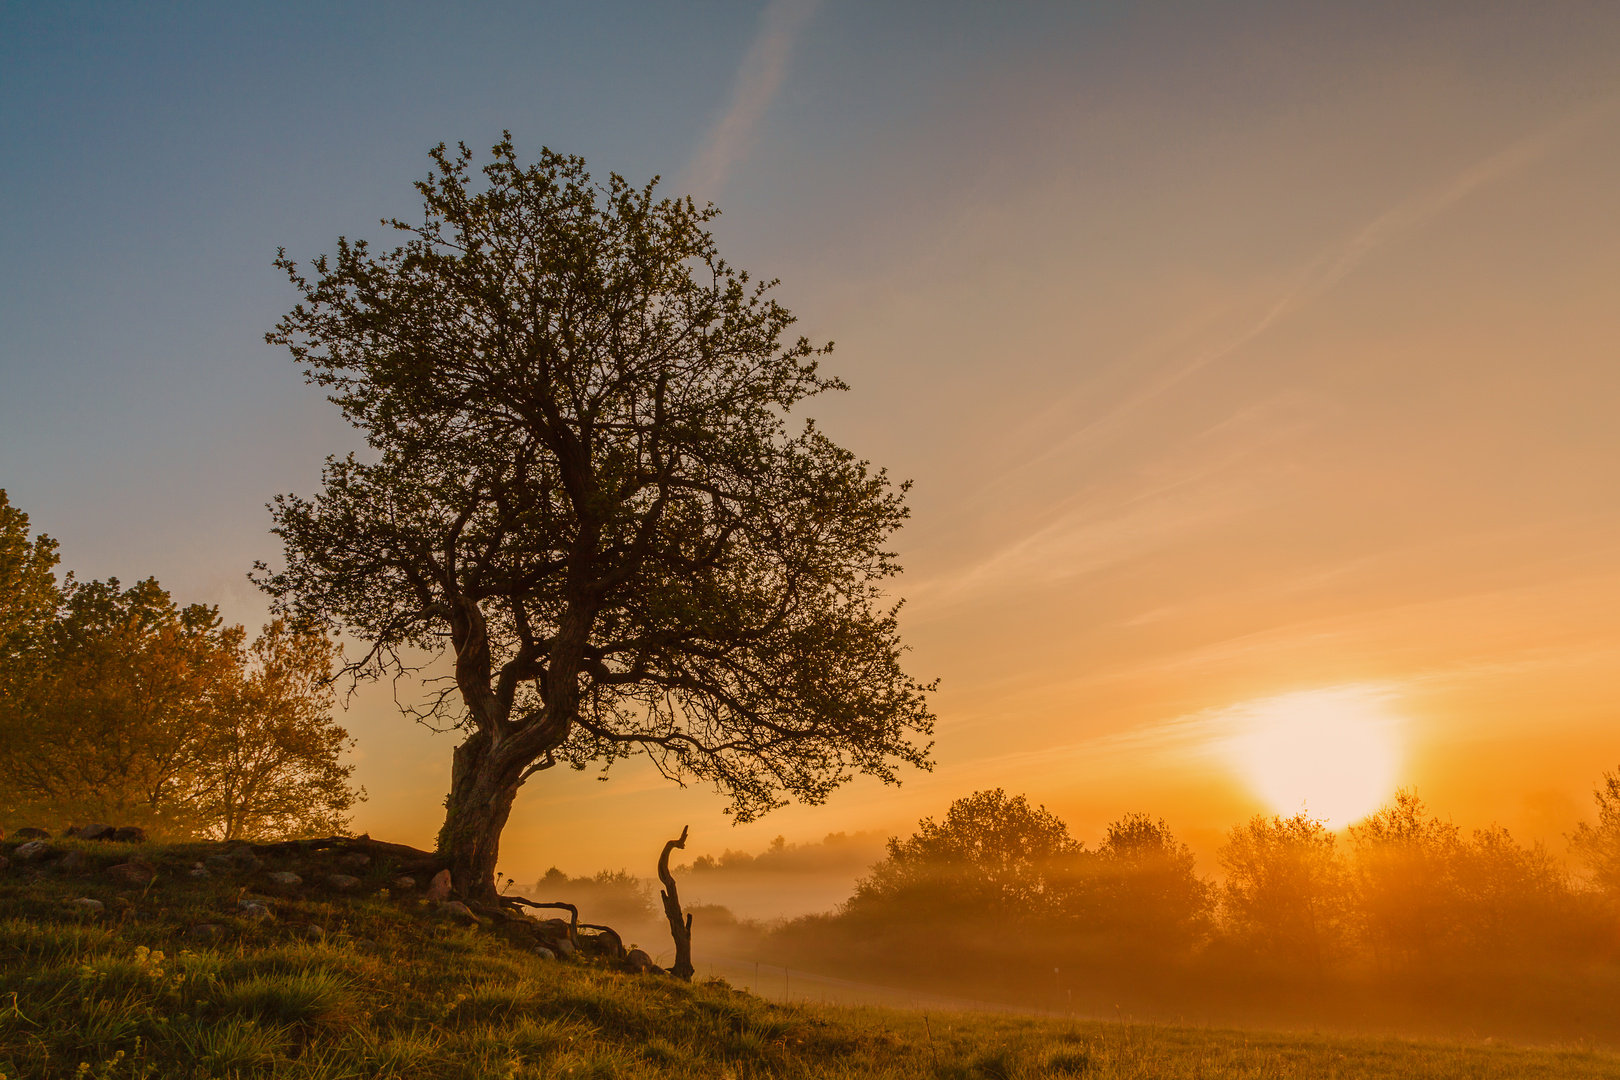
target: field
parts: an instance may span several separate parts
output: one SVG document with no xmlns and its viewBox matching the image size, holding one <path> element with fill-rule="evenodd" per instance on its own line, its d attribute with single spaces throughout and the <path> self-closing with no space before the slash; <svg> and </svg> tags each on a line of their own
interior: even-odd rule
<svg viewBox="0 0 1620 1080">
<path fill-rule="evenodd" d="M 374 865 L 351 896 L 316 891 L 267 896 L 259 881 L 271 868 L 194 880 L 187 869 L 211 847 L 147 849 L 160 874 L 148 887 L 134 888 L 110 881 L 104 868 L 134 853 L 120 846 L 53 841 L 62 851 L 82 851 L 76 871 L 0 870 L 0 1073 L 8 1080 L 39 1077 L 491 1077 L 840 1077 L 993 1078 L 1071 1076 L 1102 1078 L 1462 1077 L 1620 1077 L 1620 1057 L 1602 1050 L 1232 1031 L 970 1012 L 925 1012 L 768 1001 L 715 979 L 688 985 L 657 975 L 626 974 L 599 960 L 543 960 L 491 926 L 460 925 L 415 897 L 387 891 L 388 868 Z M 102 911 L 86 913 L 70 905 L 79 898 L 100 900 Z M 308 877 L 319 877 L 318 857 L 296 863 Z"/>
</svg>

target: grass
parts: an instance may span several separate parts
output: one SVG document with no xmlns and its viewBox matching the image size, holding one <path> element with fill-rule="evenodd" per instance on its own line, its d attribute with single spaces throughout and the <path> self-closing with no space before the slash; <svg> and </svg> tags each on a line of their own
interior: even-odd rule
<svg viewBox="0 0 1620 1080">
<path fill-rule="evenodd" d="M 150 850 L 161 874 L 149 889 L 118 889 L 92 870 L 86 876 L 0 871 L 0 1075 L 7 1079 L 54 1077 L 132 1078 L 249 1077 L 349 1078 L 778 1077 L 1015 1080 L 1038 1077 L 1139 1078 L 1551 1078 L 1620 1077 L 1620 1057 L 1601 1051 L 1201 1029 L 967 1013 L 935 1013 L 771 1003 L 716 981 L 693 984 L 621 973 L 598 962 L 541 960 L 506 933 L 445 923 L 409 898 L 381 896 L 386 871 L 370 874 L 367 895 L 263 897 L 245 890 L 260 879 L 249 873 L 195 881 L 184 874 L 199 849 Z M 274 910 L 271 920 L 240 917 L 237 905 L 250 894 Z M 77 914 L 63 903 L 86 895 L 107 905 L 100 915 Z M 103 864 L 129 854 L 86 844 L 85 851 Z M 224 937 L 202 940 L 190 929 L 202 922 L 223 928 Z"/>
</svg>

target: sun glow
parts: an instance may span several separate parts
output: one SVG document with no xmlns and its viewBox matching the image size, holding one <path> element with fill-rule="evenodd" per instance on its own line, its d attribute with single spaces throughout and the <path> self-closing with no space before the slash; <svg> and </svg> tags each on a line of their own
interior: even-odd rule
<svg viewBox="0 0 1620 1080">
<path fill-rule="evenodd" d="M 1291 814 L 1303 808 L 1339 829 L 1375 810 L 1393 794 L 1401 761 L 1403 720 L 1388 707 L 1386 692 L 1364 687 L 1341 687 L 1288 694 L 1247 703 L 1230 711 L 1237 730 L 1223 749 L 1235 771 L 1279 814 Z"/>
</svg>

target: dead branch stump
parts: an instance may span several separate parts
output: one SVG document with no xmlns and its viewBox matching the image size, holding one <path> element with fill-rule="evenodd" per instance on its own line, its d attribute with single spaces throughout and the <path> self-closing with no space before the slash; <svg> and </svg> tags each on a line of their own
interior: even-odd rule
<svg viewBox="0 0 1620 1080">
<path fill-rule="evenodd" d="M 692 917 L 690 913 L 683 914 L 678 897 L 676 884 L 669 869 L 669 858 L 672 850 L 685 847 L 689 827 L 684 827 L 679 839 L 667 841 L 658 863 L 658 875 L 664 887 L 661 896 L 666 916 L 669 922 L 676 952 L 675 962 L 670 969 L 670 973 L 688 982 L 694 973 L 691 957 L 691 935 Z"/>
</svg>

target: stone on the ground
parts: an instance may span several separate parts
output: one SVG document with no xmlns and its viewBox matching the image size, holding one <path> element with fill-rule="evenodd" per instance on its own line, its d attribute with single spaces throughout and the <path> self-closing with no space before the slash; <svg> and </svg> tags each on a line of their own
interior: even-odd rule
<svg viewBox="0 0 1620 1080">
<path fill-rule="evenodd" d="M 569 957 L 575 954 L 577 950 L 571 941 L 563 939 L 552 942 L 552 947 L 560 957 Z"/>
<path fill-rule="evenodd" d="M 324 937 L 325 933 L 322 927 L 314 924 L 309 924 L 302 929 L 301 933 L 307 938 L 314 940 L 318 940 Z"/>
<path fill-rule="evenodd" d="M 102 838 L 116 842 L 127 843 L 146 843 L 147 835 L 143 827 L 137 826 L 122 826 L 117 828 L 108 836 Z"/>
<path fill-rule="evenodd" d="M 657 966 L 649 954 L 638 947 L 632 947 L 627 954 L 625 964 L 631 971 L 640 972 L 649 972 L 658 970 Z"/>
<path fill-rule="evenodd" d="M 83 870 L 91 861 L 82 851 L 74 850 L 69 852 L 58 864 L 58 869 L 68 872 L 77 872 Z"/>
<path fill-rule="evenodd" d="M 85 914 L 100 914 L 105 908 L 101 901 L 90 898 L 81 897 L 67 902 L 70 908 Z"/>
<path fill-rule="evenodd" d="M 45 838 L 34 838 L 20 845 L 13 852 L 13 857 L 20 862 L 42 861 L 55 851 Z M 20 835 L 28 830 L 18 830 Z M 43 830 L 33 830 L 38 832 Z"/>
<path fill-rule="evenodd" d="M 87 840 L 96 840 L 110 838 L 110 834 L 114 832 L 114 827 L 104 823 L 92 823 L 69 831 L 68 835 L 75 836 L 80 839 Z"/>
<path fill-rule="evenodd" d="M 303 879 L 298 874 L 288 871 L 269 872 L 267 879 L 275 885 L 286 887 L 294 887 L 302 884 Z"/>
<path fill-rule="evenodd" d="M 236 869 L 236 863 L 229 855 L 215 853 L 206 856 L 204 862 L 209 869 L 227 872 Z"/>
<path fill-rule="evenodd" d="M 350 875 L 340 874 L 331 874 L 326 877 L 326 883 L 332 888 L 342 891 L 352 890 L 361 884 L 361 879 Z"/>
<path fill-rule="evenodd" d="M 337 865 L 350 869 L 362 869 L 370 864 L 372 858 L 365 853 L 357 852 L 352 852 L 339 857 L 336 861 Z"/>
<path fill-rule="evenodd" d="M 249 846 L 241 846 L 230 852 L 229 856 L 232 862 L 237 868 L 250 872 L 256 871 L 262 867 L 262 863 Z"/>
<path fill-rule="evenodd" d="M 208 879 L 212 876 L 209 870 L 205 868 L 202 864 L 197 864 L 188 871 L 189 876 L 195 879 Z"/>
<path fill-rule="evenodd" d="M 416 886 L 416 879 L 407 875 L 403 875 L 394 879 L 393 883 L 393 887 L 401 891 L 406 891 L 413 890 Z"/>
<path fill-rule="evenodd" d="M 187 932 L 187 936 L 194 939 L 204 941 L 219 941 L 228 935 L 225 928 L 217 924 L 207 923 L 192 925 Z"/>
<path fill-rule="evenodd" d="M 438 904 L 438 909 L 440 913 L 455 920 L 472 924 L 480 924 L 481 920 L 463 903 L 459 901 L 443 901 Z"/>
<path fill-rule="evenodd" d="M 108 876 L 123 884 L 138 887 L 145 887 L 155 878 L 155 869 L 147 863 L 131 862 L 110 866 L 106 872 Z"/>
<path fill-rule="evenodd" d="M 451 886 L 451 873 L 446 869 L 435 874 L 430 883 L 426 896 L 429 901 L 443 901 L 448 899 Z"/>
<path fill-rule="evenodd" d="M 534 953 L 542 959 L 552 960 L 557 958 L 557 954 L 551 949 L 545 946 L 538 946 L 534 949 Z"/>
<path fill-rule="evenodd" d="M 244 900 L 238 904 L 238 913 L 241 917 L 259 921 L 269 920 L 273 918 L 272 912 L 263 904 L 256 901 Z"/>
<path fill-rule="evenodd" d="M 47 830 L 35 827 L 22 827 L 17 830 L 15 836 L 20 839 L 47 839 L 51 836 Z"/>
</svg>

